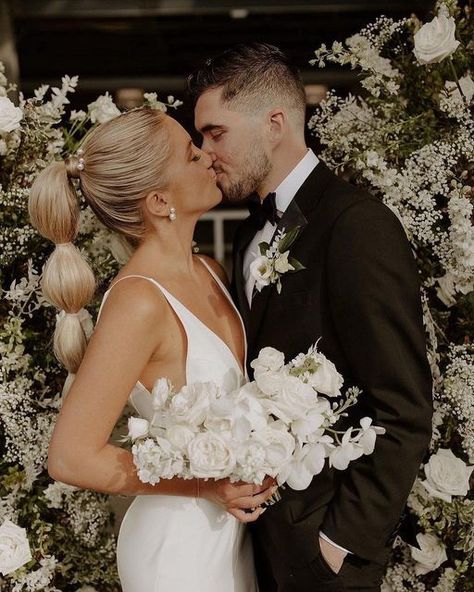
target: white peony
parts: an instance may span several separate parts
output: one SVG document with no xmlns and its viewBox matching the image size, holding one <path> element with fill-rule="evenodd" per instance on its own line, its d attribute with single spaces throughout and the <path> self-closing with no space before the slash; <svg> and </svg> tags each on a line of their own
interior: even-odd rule
<svg viewBox="0 0 474 592">
<path fill-rule="evenodd" d="M 275 261 L 274 265 L 275 271 L 282 274 L 295 269 L 288 261 L 289 251 L 285 251 L 285 252 L 278 256 Z"/>
<path fill-rule="evenodd" d="M 128 435 L 130 439 L 134 440 L 138 438 L 143 437 L 148 435 L 149 431 L 150 424 L 146 419 L 134 417 L 130 417 L 128 420 Z"/>
<path fill-rule="evenodd" d="M 441 5 L 438 15 L 429 23 L 424 24 L 418 32 L 414 36 L 414 53 L 419 63 L 424 65 L 441 62 L 444 59 L 454 53 L 461 43 L 455 39 L 456 26 L 454 18 L 450 16 L 448 11 L 445 5 Z"/>
<path fill-rule="evenodd" d="M 187 423 L 197 426 L 205 421 L 211 401 L 217 397 L 218 391 L 218 387 L 212 382 L 203 383 L 197 382 L 183 387 L 180 392 L 173 396 L 170 405 L 170 411 L 175 421 L 181 423 Z"/>
<path fill-rule="evenodd" d="M 467 466 L 465 462 L 455 456 L 451 450 L 447 449 L 439 449 L 436 454 L 431 456 L 428 463 L 424 467 L 426 480 L 422 482 L 426 489 L 433 496 L 451 503 L 453 495 L 466 496 L 469 490 L 469 480 L 473 467 Z"/>
<path fill-rule="evenodd" d="M 317 369 L 308 376 L 308 381 L 314 389 L 323 394 L 334 397 L 341 396 L 340 390 L 343 385 L 343 378 L 336 368 L 334 364 L 321 353 L 314 353 L 312 356 L 318 364 Z"/>
<path fill-rule="evenodd" d="M 271 282 L 271 277 L 273 273 L 273 266 L 271 262 L 266 256 L 262 255 L 255 258 L 253 262 L 250 265 L 250 272 L 251 276 L 255 279 L 257 291 L 261 291 L 263 287 L 268 286 Z"/>
<path fill-rule="evenodd" d="M 195 432 L 187 426 L 178 424 L 170 426 L 166 429 L 166 436 L 173 446 L 179 450 L 185 452 L 189 443 L 195 437 Z"/>
<path fill-rule="evenodd" d="M 443 562 L 447 560 L 447 556 L 445 546 L 435 535 L 419 533 L 416 537 L 420 549 L 411 546 L 411 555 L 415 562 L 415 572 L 417 576 L 426 574 L 437 569 Z"/>
<path fill-rule="evenodd" d="M 32 556 L 27 535 L 25 529 L 18 526 L 9 520 L 5 520 L 0 527 L 0 573 L 4 576 L 8 575 L 20 568 L 31 560 Z"/>
<path fill-rule="evenodd" d="M 120 110 L 116 106 L 108 92 L 106 92 L 105 95 L 101 95 L 93 102 L 88 105 L 88 110 L 90 117 L 92 123 L 104 123 L 120 115 Z"/>
<path fill-rule="evenodd" d="M 261 349 L 257 358 L 251 362 L 250 366 L 254 369 L 256 373 L 264 371 L 276 371 L 280 370 L 283 366 L 285 362 L 284 354 L 274 348 L 270 347 L 265 347 Z"/>
<path fill-rule="evenodd" d="M 470 103 L 474 95 L 474 82 L 470 75 L 466 74 L 465 76 L 459 79 L 459 85 L 464 96 L 468 103 Z M 445 87 L 451 97 L 455 98 L 458 100 L 462 100 L 461 94 L 457 85 L 455 81 L 446 81 Z"/>
<path fill-rule="evenodd" d="M 231 448 L 224 439 L 218 435 L 211 432 L 198 433 L 189 443 L 187 448 L 190 465 L 190 469 L 193 476 L 199 478 L 213 478 L 217 479 L 227 477 L 231 474 L 236 462 L 235 457 Z"/>
<path fill-rule="evenodd" d="M 0 97 L 0 133 L 9 133 L 20 127 L 20 122 L 23 117 L 23 113 L 21 108 L 15 106 L 9 98 L 5 97 Z"/>
</svg>

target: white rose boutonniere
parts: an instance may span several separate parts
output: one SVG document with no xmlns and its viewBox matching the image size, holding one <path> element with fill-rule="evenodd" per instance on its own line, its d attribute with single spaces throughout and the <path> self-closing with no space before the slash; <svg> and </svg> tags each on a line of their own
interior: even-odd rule
<svg viewBox="0 0 474 592">
<path fill-rule="evenodd" d="M 424 468 L 426 480 L 422 482 L 424 486 L 431 495 L 450 503 L 453 495 L 466 496 L 469 490 L 469 480 L 473 467 L 468 466 L 460 459 L 455 456 L 451 450 L 447 449 L 439 449 L 436 454 L 433 454 Z"/>
<path fill-rule="evenodd" d="M 293 258 L 289 257 L 289 250 L 291 246 L 295 241 L 300 231 L 299 226 L 286 233 L 284 229 L 278 231 L 275 238 L 271 244 L 264 242 L 259 243 L 260 255 L 256 257 L 250 266 L 250 273 L 256 282 L 255 287 L 260 292 L 264 287 L 272 284 L 276 284 L 278 293 L 282 293 L 281 276 L 289 272 L 295 272 L 306 268 L 300 262 Z"/>
<path fill-rule="evenodd" d="M 460 44 L 455 37 L 456 26 L 454 18 L 449 16 L 449 12 L 446 6 L 442 4 L 439 10 L 438 16 L 429 23 L 424 24 L 421 28 L 414 36 L 414 54 L 420 64 L 425 65 L 434 63 L 438 63 L 454 53 Z"/>
<path fill-rule="evenodd" d="M 5 97 L 0 97 L 0 133 L 9 133 L 20 127 L 20 122 L 23 117 L 23 113 L 21 108 L 15 106 L 9 98 Z"/>
<path fill-rule="evenodd" d="M 18 526 L 9 520 L 5 520 L 0 527 L 0 573 L 4 576 L 8 575 L 21 567 L 32 559 L 31 552 L 25 529 Z"/>
<path fill-rule="evenodd" d="M 416 563 L 415 568 L 415 573 L 418 575 L 423 575 L 435 570 L 447 559 L 446 549 L 442 542 L 434 535 L 419 533 L 416 537 L 420 549 L 411 546 L 411 553 L 412 557 Z"/>
</svg>

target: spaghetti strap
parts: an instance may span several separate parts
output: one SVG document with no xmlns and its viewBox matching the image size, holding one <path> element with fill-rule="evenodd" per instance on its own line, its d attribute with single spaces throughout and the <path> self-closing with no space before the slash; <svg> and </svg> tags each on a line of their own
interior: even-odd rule
<svg viewBox="0 0 474 592">
<path fill-rule="evenodd" d="M 131 275 L 124 276 L 116 281 L 108 288 L 104 294 L 103 299 L 100 306 L 97 317 L 97 321 L 99 320 L 102 309 L 109 294 L 113 287 L 123 280 L 131 278 L 139 278 L 147 280 L 151 282 L 156 285 L 168 300 L 167 296 L 166 291 L 157 281 L 150 277 L 136 274 L 129 274 Z"/>
</svg>

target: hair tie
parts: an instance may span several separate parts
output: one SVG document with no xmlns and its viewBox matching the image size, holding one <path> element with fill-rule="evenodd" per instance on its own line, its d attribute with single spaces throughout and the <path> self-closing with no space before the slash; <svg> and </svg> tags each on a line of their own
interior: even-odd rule
<svg viewBox="0 0 474 592">
<path fill-rule="evenodd" d="M 55 247 L 62 247 L 66 246 L 73 245 L 73 243 L 69 241 L 70 242 L 59 243 L 55 243 Z"/>
<path fill-rule="evenodd" d="M 55 316 L 58 322 L 62 320 L 67 317 L 78 318 L 79 321 L 82 327 L 87 339 L 89 340 L 92 334 L 94 326 L 92 317 L 88 311 L 84 308 L 81 308 L 78 312 L 72 313 L 62 310 Z"/>
</svg>

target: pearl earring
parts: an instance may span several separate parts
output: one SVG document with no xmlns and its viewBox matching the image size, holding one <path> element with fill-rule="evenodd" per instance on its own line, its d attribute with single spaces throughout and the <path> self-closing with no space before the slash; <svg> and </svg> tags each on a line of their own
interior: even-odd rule
<svg viewBox="0 0 474 592">
<path fill-rule="evenodd" d="M 170 208 L 169 216 L 168 216 L 170 221 L 175 221 L 177 216 L 176 215 L 176 209 L 173 207 Z"/>
</svg>

